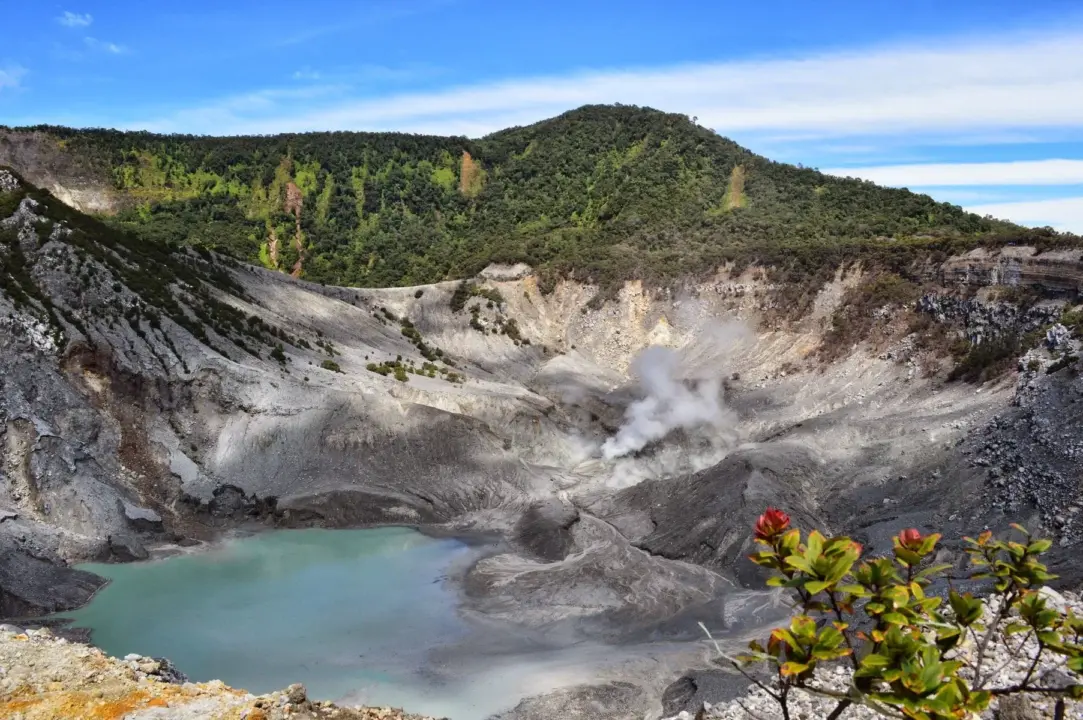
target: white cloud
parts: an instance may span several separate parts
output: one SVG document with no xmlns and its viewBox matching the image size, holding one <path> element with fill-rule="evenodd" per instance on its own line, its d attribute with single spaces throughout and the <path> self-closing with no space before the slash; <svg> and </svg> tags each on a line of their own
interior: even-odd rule
<svg viewBox="0 0 1083 720">
<path fill-rule="evenodd" d="M 6 66 L 0 68 L 0 90 L 7 88 L 15 88 L 20 85 L 22 77 L 26 74 L 26 70 L 20 66 Z"/>
<path fill-rule="evenodd" d="M 1059 185 L 1083 183 L 1083 160 L 1057 159 L 1047 159 L 1034 161 L 890 165 L 886 166 L 823 169 L 823 172 L 833 175 L 859 177 L 879 184 L 900 187 L 976 186 L 1011 185 Z"/>
<path fill-rule="evenodd" d="M 279 107 L 268 113 L 235 112 L 226 126 L 198 123 L 200 112 L 221 121 L 221 102 L 186 110 L 182 127 L 178 117 L 158 117 L 154 127 L 201 132 L 273 132 L 324 129 L 384 129 L 478 135 L 504 127 L 508 122 L 529 123 L 583 104 L 623 102 L 697 115 L 700 123 L 726 134 L 778 135 L 788 133 L 814 138 L 912 133 L 981 134 L 1083 127 L 1083 29 L 1043 36 L 1014 34 L 978 40 L 940 38 L 934 46 L 896 46 L 784 59 L 722 62 L 655 69 L 590 71 L 561 76 L 511 79 L 426 92 L 344 99 L 321 106 Z"/>
<path fill-rule="evenodd" d="M 991 215 L 997 218 L 1010 220 L 1023 225 L 1050 226 L 1059 230 L 1083 234 L 1083 197 L 989 204 L 972 206 L 965 209 L 980 215 Z"/>
<path fill-rule="evenodd" d="M 93 21 L 92 15 L 88 13 L 83 14 L 66 11 L 56 20 L 62 25 L 69 27 L 86 27 L 91 25 Z"/>
<path fill-rule="evenodd" d="M 92 49 L 112 54 L 124 54 L 128 52 L 127 48 L 121 45 L 107 41 L 103 41 L 93 37 L 85 37 L 84 41 L 87 46 Z"/>
</svg>

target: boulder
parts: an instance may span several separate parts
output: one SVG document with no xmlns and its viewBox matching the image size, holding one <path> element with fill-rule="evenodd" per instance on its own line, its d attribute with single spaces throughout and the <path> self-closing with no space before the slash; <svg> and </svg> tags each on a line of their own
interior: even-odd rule
<svg viewBox="0 0 1083 720">
<path fill-rule="evenodd" d="M 999 716 L 1000 720 L 1042 720 L 1042 714 L 1035 709 L 1027 698 L 1023 696 L 1007 696 L 1000 699 L 999 704 Z"/>
<path fill-rule="evenodd" d="M 286 697 L 289 702 L 294 705 L 298 705 L 304 703 L 307 699 L 307 692 L 305 686 L 299 683 L 295 683 L 287 687 L 285 691 Z"/>
<path fill-rule="evenodd" d="M 145 547 L 136 537 L 129 535 L 113 535 L 109 537 L 109 547 L 110 553 L 113 559 L 123 562 L 129 561 L 144 560 L 148 558 L 149 554 Z"/>
<path fill-rule="evenodd" d="M 162 518 L 158 513 L 151 509 L 138 506 L 126 501 L 118 501 L 125 518 L 133 529 L 142 532 L 161 532 L 163 529 Z"/>
</svg>

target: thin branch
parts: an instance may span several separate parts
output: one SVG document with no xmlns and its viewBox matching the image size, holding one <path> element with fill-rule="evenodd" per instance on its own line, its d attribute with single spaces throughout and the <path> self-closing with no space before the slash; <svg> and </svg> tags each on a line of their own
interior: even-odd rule
<svg viewBox="0 0 1083 720">
<path fill-rule="evenodd" d="M 843 630 L 841 633 L 847 646 L 850 651 L 850 658 L 852 666 L 856 670 L 860 669 L 860 665 L 856 655 L 856 650 L 853 645 L 847 631 Z M 838 605 L 833 589 L 828 593 L 833 611 L 839 624 L 845 623 L 842 612 Z"/>
<path fill-rule="evenodd" d="M 766 693 L 777 702 L 781 704 L 784 703 L 782 697 L 769 688 L 758 679 L 746 671 L 738 660 L 728 655 L 724 652 L 716 639 L 711 634 L 703 622 L 701 621 L 699 625 L 713 645 L 718 656 L 731 664 L 739 673 Z"/>
<path fill-rule="evenodd" d="M 866 695 L 855 687 L 859 695 L 856 699 L 850 694 L 807 685 L 800 688 L 811 694 L 833 699 L 838 699 L 841 703 L 846 701 L 848 707 L 855 702 L 870 709 L 880 715 L 895 720 L 905 720 L 905 716 L 879 703 Z M 837 706 L 834 711 L 841 712 Z"/>
<path fill-rule="evenodd" d="M 1000 688 L 994 688 L 987 691 L 992 695 L 997 696 L 1014 694 L 1023 692 L 1039 694 L 1041 693 L 1055 695 L 1070 695 L 1071 689 L 1066 687 L 1025 686 L 1018 684 L 1010 687 Z"/>
<path fill-rule="evenodd" d="M 998 667 L 991 671 L 985 679 L 979 683 L 978 681 L 977 674 L 975 674 L 975 681 L 974 690 L 980 690 L 984 689 L 985 684 L 1001 673 L 1000 672 L 1013 663 L 1018 657 L 1024 648 L 1027 642 L 1033 635 L 1033 629 L 1024 636 L 1019 645 L 1013 652 L 1009 646 L 1009 658 Z M 1005 645 L 1008 645 L 1007 638 L 1005 638 Z"/>
<path fill-rule="evenodd" d="M 779 703 L 781 707 L 783 715 L 783 720 L 791 720 L 788 705 L 788 694 L 791 688 L 790 684 L 782 675 L 781 666 L 778 669 L 779 682 L 781 687 Z"/>
<path fill-rule="evenodd" d="M 975 664 L 975 676 L 976 686 L 980 688 L 983 683 L 981 671 L 986 651 L 991 640 L 996 633 L 999 632 L 999 626 L 1001 622 L 1007 614 L 1010 605 L 1006 597 L 1002 596 L 994 621 L 988 625 L 978 650 L 978 655 Z"/>
<path fill-rule="evenodd" d="M 827 717 L 826 720 L 838 720 L 846 709 L 848 709 L 852 703 L 852 699 L 846 698 L 841 700 Z"/>
<path fill-rule="evenodd" d="M 1032 662 L 1021 684 L 1023 688 L 1026 688 L 1033 674 L 1044 651 L 1045 645 L 1040 636 L 1038 638 L 1038 649 Z"/>
</svg>

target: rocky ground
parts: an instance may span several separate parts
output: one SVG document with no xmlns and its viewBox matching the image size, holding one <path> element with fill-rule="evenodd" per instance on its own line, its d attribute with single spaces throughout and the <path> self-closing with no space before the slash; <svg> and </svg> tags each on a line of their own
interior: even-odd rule
<svg viewBox="0 0 1083 720">
<path fill-rule="evenodd" d="M 293 685 L 283 691 L 257 696 L 229 687 L 219 681 L 191 683 L 165 660 L 130 655 L 122 660 L 106 656 L 100 650 L 53 636 L 49 629 L 27 630 L 4 624 L 0 628 L 0 716 L 6 720 L 410 720 L 432 720 L 391 708 L 340 707 L 330 703 L 308 701 L 303 685 Z"/>
<path fill-rule="evenodd" d="M 684 710 L 666 720 L 782 720 L 782 712 L 777 702 L 758 687 L 749 685 L 745 695 L 726 702 L 700 704 L 697 711 Z M 1010 687 L 1023 680 L 1038 650 L 1037 641 L 1030 637 L 1020 645 L 1014 638 L 1009 646 L 1002 635 L 989 644 L 983 667 L 988 678 L 986 689 Z M 1035 694 L 994 699 L 989 709 L 980 716 L 985 720 L 1052 720 L 1055 716 L 1057 697 Z M 797 689 L 790 700 L 789 708 L 791 720 L 820 720 L 828 716 L 838 701 Z M 1064 687 L 1072 682 L 1061 657 L 1050 653 L 1044 653 L 1034 672 L 1037 682 L 1046 687 Z M 827 669 L 818 678 L 817 685 L 833 692 L 847 692 L 852 674 L 848 666 L 838 665 Z M 1078 595 L 1044 589 L 1049 605 L 1063 611 L 1070 609 L 1078 614 L 1083 612 L 1083 602 Z M 839 720 L 878 720 L 884 716 L 867 707 L 851 706 Z M 1083 702 L 1064 700 L 1062 719 L 1083 717 Z M 976 644 L 968 639 L 956 657 L 965 661 L 973 661 L 976 656 Z M 1008 617 L 1001 625 L 1002 630 L 1012 621 Z M 964 668 L 963 677 L 971 678 Z M 987 607 L 986 614 L 996 614 Z"/>
<path fill-rule="evenodd" d="M 699 639 L 698 620 L 717 620 L 732 632 L 778 613 L 759 593 L 763 581 L 744 564 L 751 523 L 767 504 L 782 504 L 805 525 L 848 532 L 875 549 L 901 527 L 944 530 L 946 538 L 1019 519 L 1037 531 L 1056 528 L 1062 567 L 1077 566 L 1078 449 L 1075 399 L 1083 386 L 1048 353 L 1018 391 L 1012 378 L 977 387 L 921 371 L 911 336 L 886 348 L 855 346 L 835 363 L 814 360 L 834 311 L 862 274 L 841 274 L 822 288 L 808 316 L 787 325 L 769 321 L 775 290 L 757 268 L 700 279 L 679 291 L 655 291 L 631 281 L 599 308 L 591 303 L 599 288 L 568 280 L 545 295 L 528 267 L 491 268 L 474 280 L 490 295 L 474 297 L 477 314 L 451 308 L 459 283 L 379 290 L 326 287 L 188 250 L 152 266 L 134 250 L 72 241 L 72 218 L 47 217 L 48 203 L 27 198 L 0 224 L 25 271 L 19 278 L 49 302 L 33 312 L 18 292 L 0 291 L 0 617 L 26 617 L 70 609 L 92 597 L 102 580 L 70 568 L 75 562 L 140 560 L 155 546 L 199 543 L 241 525 L 354 527 L 403 522 L 442 532 L 497 534 L 507 543 L 457 578 L 467 611 L 482 621 L 575 644 L 587 640 L 623 646 L 653 638 L 686 643 Z M 601 449 L 645 392 L 628 375 L 633 359 L 647 345 L 665 345 L 681 357 L 673 383 L 712 386 L 723 405 L 708 423 L 678 429 L 624 457 L 603 459 Z M 642 718 L 675 678 L 698 678 L 695 698 L 717 702 L 729 692 L 726 682 L 703 675 L 704 668 L 606 674 L 585 667 L 572 679 L 582 687 L 527 700 L 515 717 Z M 978 341 L 1001 332 L 1029 331 L 1054 318 L 1063 302 L 1020 315 L 1001 303 L 926 297 L 918 310 Z M 995 283 L 1006 268 L 1036 266 L 1076 284 L 1078 258 L 1043 264 L 1040 257 L 971 257 L 953 282 Z M 417 339 L 452 362 L 463 382 L 411 372 L 405 382 L 368 370 L 369 363 L 424 361 Z M 164 292 L 205 325 L 194 334 L 151 303 Z M 908 308 L 878 308 L 878 321 L 905 336 Z M 45 307 L 56 312 L 64 332 L 49 331 Z M 512 320 L 529 345 L 500 332 Z M 261 346 L 235 327 L 261 328 Z"/>
</svg>

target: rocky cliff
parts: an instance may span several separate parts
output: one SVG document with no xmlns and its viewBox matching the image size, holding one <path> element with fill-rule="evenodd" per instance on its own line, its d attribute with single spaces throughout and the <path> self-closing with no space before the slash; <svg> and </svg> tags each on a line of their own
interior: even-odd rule
<svg viewBox="0 0 1083 720">
<path fill-rule="evenodd" d="M 947 381 L 951 345 L 970 338 L 972 356 L 985 339 L 1042 330 L 1062 316 L 1076 261 L 1018 250 L 947 261 L 920 301 L 888 300 L 866 309 L 869 330 L 836 360 L 825 361 L 819 350 L 869 285 L 870 274 L 857 267 L 814 289 L 808 312 L 796 320 L 779 320 L 784 289 L 761 268 L 726 270 L 668 292 L 630 281 L 602 304 L 597 287 L 567 280 L 543 289 L 529 267 L 494 267 L 472 281 L 380 290 L 323 286 L 183 247 L 149 244 L 78 213 L 12 172 L 2 171 L 0 232 L 0 449 L 0 616 L 28 616 L 78 606 L 101 581 L 69 567 L 76 560 L 138 560 L 164 546 L 201 542 L 235 526 L 416 524 L 435 532 L 485 531 L 506 537 L 505 549 L 480 561 L 460 580 L 467 611 L 487 621 L 572 643 L 587 639 L 608 644 L 692 640 L 700 618 L 719 622 L 733 632 L 777 614 L 747 563 L 748 527 L 767 503 L 783 504 L 804 523 L 849 532 L 876 549 L 900 526 L 941 529 L 947 537 L 1016 520 L 1057 534 L 1066 582 L 1079 580 L 1071 556 L 1082 538 L 1073 519 L 1079 493 L 1071 400 L 1076 395 L 1072 331 L 1049 345 L 1035 335 L 1034 366 L 980 384 Z M 662 664 L 602 661 L 578 679 L 593 684 L 522 705 L 517 718 L 594 708 L 592 717 L 625 717 L 655 709 L 664 688 L 703 653 L 693 644 Z M 967 286 L 1001 283 L 1050 291 L 1043 310 L 1022 309 Z M 663 425 L 621 454 L 605 443 L 642 415 Z M 1056 499 L 1025 462 L 1055 446 Z M 659 379 L 635 359 L 648 344 L 674 350 Z M 667 414 L 668 393 L 701 403 L 694 421 Z"/>
</svg>

